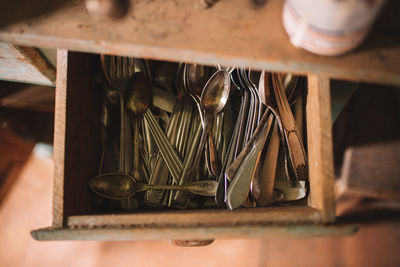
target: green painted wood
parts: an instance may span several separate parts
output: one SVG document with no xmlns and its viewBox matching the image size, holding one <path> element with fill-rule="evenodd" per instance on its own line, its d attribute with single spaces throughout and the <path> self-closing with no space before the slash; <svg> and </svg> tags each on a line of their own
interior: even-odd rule
<svg viewBox="0 0 400 267">
<path fill-rule="evenodd" d="M 246 225 L 223 227 L 225 226 L 169 228 L 168 227 L 162 228 L 141 227 L 133 228 L 106 228 L 84 229 L 76 229 L 60 228 L 62 229 L 47 228 L 36 230 L 31 232 L 32 236 L 37 240 L 97 240 L 101 241 L 112 240 L 118 241 L 137 240 L 164 240 L 168 239 L 172 240 L 179 239 L 212 239 L 216 238 L 220 239 L 239 238 L 306 238 L 328 236 L 346 236 L 351 235 L 357 232 L 359 227 L 353 224 L 341 225 L 316 225 L 308 224 L 306 225 Z"/>
</svg>

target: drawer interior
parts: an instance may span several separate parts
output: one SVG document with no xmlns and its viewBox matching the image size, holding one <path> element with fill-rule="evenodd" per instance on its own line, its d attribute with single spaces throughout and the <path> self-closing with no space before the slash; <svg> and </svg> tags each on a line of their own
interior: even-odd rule
<svg viewBox="0 0 400 267">
<path fill-rule="evenodd" d="M 55 175 L 53 209 L 53 226 L 74 228 L 87 227 L 160 227 L 171 226 L 178 227 L 199 226 L 258 225 L 330 222 L 334 220 L 333 189 L 333 167 L 331 151 L 331 140 L 330 133 L 331 123 L 329 97 L 329 80 L 315 76 L 309 76 L 306 115 L 309 162 L 309 175 L 310 189 L 308 198 L 293 205 L 283 205 L 259 208 L 243 208 L 232 211 L 223 209 L 179 210 L 168 209 L 150 210 L 136 210 L 129 212 L 100 212 L 94 209 L 91 200 L 88 182 L 91 178 L 97 175 L 100 151 L 100 122 L 102 97 L 101 92 L 102 88 L 95 78 L 100 68 L 99 55 L 59 50 L 58 55 L 54 150 L 55 170 Z"/>
</svg>

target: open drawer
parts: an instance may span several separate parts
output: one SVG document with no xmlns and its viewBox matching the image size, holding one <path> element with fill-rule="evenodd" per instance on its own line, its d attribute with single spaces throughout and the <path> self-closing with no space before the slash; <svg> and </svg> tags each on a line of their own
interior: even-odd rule
<svg viewBox="0 0 400 267">
<path fill-rule="evenodd" d="M 134 211 L 130 213 L 112 214 L 108 213 L 98 214 L 91 208 L 89 196 L 88 181 L 97 174 L 98 156 L 100 152 L 100 121 L 94 118 L 100 118 L 101 95 L 99 87 L 94 78 L 100 66 L 98 55 L 58 50 L 54 150 L 55 175 L 54 180 L 53 212 L 53 226 L 31 232 L 34 238 L 40 240 L 99 240 L 190 239 L 283 237 L 305 237 L 331 235 L 349 235 L 356 231 L 356 227 L 335 225 L 334 190 L 334 177 L 331 132 L 331 120 L 329 78 L 312 75 L 308 77 L 308 92 L 306 104 L 306 113 L 308 149 L 310 193 L 306 205 L 253 208 L 243 208 L 232 211 L 221 209 L 187 210 L 183 211 L 176 210 Z"/>
</svg>

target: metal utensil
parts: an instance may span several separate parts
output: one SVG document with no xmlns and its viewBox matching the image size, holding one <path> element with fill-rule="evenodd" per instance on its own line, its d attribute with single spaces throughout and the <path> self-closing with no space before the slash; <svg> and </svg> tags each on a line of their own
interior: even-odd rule
<svg viewBox="0 0 400 267">
<path fill-rule="evenodd" d="M 144 114 L 144 119 L 148 122 L 150 130 L 158 147 L 165 162 L 175 182 L 179 181 L 180 174 L 180 170 L 182 170 L 182 161 L 178 154 L 175 150 L 171 145 L 164 133 L 161 129 L 154 117 L 154 116 L 148 108 Z"/>
<path fill-rule="evenodd" d="M 247 199 L 254 170 L 255 165 L 261 151 L 269 135 L 270 129 L 272 125 L 273 119 L 270 115 L 266 123 L 262 119 L 262 128 L 256 136 L 255 135 L 254 141 L 247 145 L 245 149 L 241 153 L 237 159 L 241 159 L 241 155 L 245 155 L 233 177 L 231 175 L 231 183 L 228 189 L 227 194 L 227 205 L 230 210 L 235 209 L 241 206 Z M 263 117 L 266 118 L 267 116 L 266 112 Z M 258 125 L 261 126 L 261 123 Z"/>
<path fill-rule="evenodd" d="M 198 108 L 203 127 L 203 131 L 205 129 L 204 108 L 202 103 L 201 98 L 205 85 L 208 81 L 208 70 L 206 66 L 195 64 L 186 64 L 184 72 L 184 87 L 196 104 L 197 108 Z M 209 139 L 206 145 L 206 161 L 208 170 L 215 176 L 218 176 L 221 168 L 221 165 L 215 145 L 212 134 L 211 127 L 209 133 Z M 221 72 L 227 72 L 225 70 Z"/>
<path fill-rule="evenodd" d="M 169 171 L 165 161 L 159 150 L 159 154 L 154 168 L 151 174 L 149 184 L 154 184 L 163 185 L 167 184 L 167 182 L 169 175 Z M 184 110 L 181 102 L 177 102 L 175 105 L 168 124 L 166 131 L 166 138 L 170 141 L 167 145 L 173 142 L 174 137 L 173 136 L 174 131 L 177 127 L 179 122 L 180 113 Z M 151 205 L 149 206 L 157 207 L 161 205 L 162 197 L 164 191 L 160 190 L 147 190 L 144 197 L 146 204 Z M 146 119 L 144 120 L 148 125 L 148 131 L 153 126 Z M 157 131 L 156 129 L 152 129 L 153 132 Z M 164 154 L 169 153 L 165 151 Z M 152 134 L 154 141 L 154 135 Z"/>
<path fill-rule="evenodd" d="M 180 184 L 185 183 L 189 177 L 193 177 L 198 169 L 200 161 L 201 156 L 203 152 L 204 146 L 210 131 L 213 120 L 213 115 L 221 111 L 224 107 L 228 99 L 230 88 L 230 82 L 229 73 L 225 70 L 220 70 L 215 72 L 211 78 L 210 78 L 205 86 L 201 96 L 201 105 L 205 112 L 204 125 L 203 131 L 201 136 L 199 145 L 196 152 L 193 162 L 189 162 L 189 160 L 185 158 L 184 167 L 181 176 L 179 180 Z M 177 193 L 174 198 L 176 199 L 179 197 Z"/>
<path fill-rule="evenodd" d="M 140 152 L 139 132 L 142 116 L 145 111 L 149 109 L 152 101 L 152 93 L 151 88 L 148 84 L 147 78 L 143 72 L 138 72 L 133 75 L 127 87 L 127 93 L 126 108 L 133 116 L 133 128 L 134 132 L 133 137 L 134 140 L 133 145 L 134 149 L 133 158 L 133 169 L 132 174 L 135 179 L 139 181 L 142 181 L 140 170 L 140 162 L 139 158 Z"/>
<path fill-rule="evenodd" d="M 205 196 L 214 196 L 217 188 L 217 182 L 212 180 L 205 180 L 182 185 L 150 185 L 137 182 L 135 178 L 129 175 L 118 173 L 108 173 L 92 178 L 89 183 L 89 186 L 92 191 L 101 196 L 111 199 L 122 200 L 132 198 L 136 192 L 151 190 L 181 190 L 188 191 L 194 194 Z"/>
<path fill-rule="evenodd" d="M 232 133 L 230 139 L 229 145 L 227 149 L 225 159 L 224 159 L 220 175 L 218 181 L 218 186 L 216 195 L 215 199 L 216 203 L 220 205 L 224 205 L 226 201 L 227 181 L 225 174 L 226 169 L 231 163 L 235 158 L 235 149 L 237 145 L 237 140 L 239 133 L 239 129 L 240 123 L 236 122 Z M 238 119 L 238 121 L 241 116 L 242 111 L 243 112 L 242 108 L 239 109 Z M 243 104 L 242 102 L 241 107 Z"/>
<path fill-rule="evenodd" d="M 205 66 L 194 64 L 185 64 L 183 68 L 183 88 L 193 100 L 197 106 L 203 127 L 204 127 L 204 116 L 202 107 L 200 102 L 200 98 L 204 87 L 207 82 L 208 78 L 206 75 L 206 70 Z"/>
<path fill-rule="evenodd" d="M 124 99 L 127 85 L 134 72 L 134 62 L 133 58 L 122 57 L 118 56 L 113 56 L 101 55 L 101 63 L 105 77 L 110 87 L 118 93 L 120 102 L 120 138 L 119 161 L 119 172 L 126 174 L 129 173 L 131 168 L 130 163 L 131 154 L 130 130 L 129 120 L 127 119 Z M 131 209 L 138 205 L 133 203 L 134 201 L 125 200 L 121 202 L 124 209 Z"/>
<path fill-rule="evenodd" d="M 288 145 L 290 163 L 295 173 L 296 179 L 301 180 L 306 180 L 308 175 L 307 166 L 307 160 L 301 134 L 298 130 L 291 110 L 284 90 L 281 78 L 278 74 L 273 74 L 272 77 L 273 84 L 273 88 L 277 103 L 279 114 L 280 114 L 284 130 L 285 139 Z"/>
<path fill-rule="evenodd" d="M 252 197 L 256 202 L 258 206 L 264 206 L 273 201 L 273 191 L 274 185 L 277 166 L 279 149 L 280 142 L 279 135 L 279 128 L 278 123 L 279 122 L 275 121 L 267 147 L 267 150 L 264 158 L 261 163 L 258 167 L 260 168 L 258 175 L 252 179 L 251 189 Z"/>
<path fill-rule="evenodd" d="M 126 155 L 125 144 L 126 128 L 125 130 L 126 122 L 125 117 L 126 115 L 124 98 L 126 90 L 128 83 L 134 72 L 134 61 L 129 58 L 116 56 L 111 56 L 101 55 L 101 61 L 104 73 L 110 87 L 114 88 L 118 92 L 120 100 L 120 115 L 121 119 L 120 134 L 120 169 L 122 172 L 125 168 L 125 163 L 124 156 Z"/>
<path fill-rule="evenodd" d="M 218 186 L 216 195 L 215 200 L 217 204 L 221 205 L 225 205 L 226 199 L 226 194 L 228 186 L 228 180 L 225 174 L 226 170 L 237 156 L 240 152 L 242 148 L 242 143 L 244 135 L 245 120 L 249 105 L 248 96 L 249 95 L 248 91 L 241 88 L 238 83 L 237 76 L 237 71 L 233 70 L 231 77 L 230 75 L 232 87 L 238 89 L 233 91 L 240 95 L 240 106 L 236 118 L 233 131 L 230 140 L 229 145 L 227 149 L 227 154 L 223 163 L 221 171 L 218 182 Z"/>
</svg>

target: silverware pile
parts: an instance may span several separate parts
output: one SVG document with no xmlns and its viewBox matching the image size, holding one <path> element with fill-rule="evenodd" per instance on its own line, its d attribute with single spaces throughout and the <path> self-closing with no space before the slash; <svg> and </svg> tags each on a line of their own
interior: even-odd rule
<svg viewBox="0 0 400 267">
<path fill-rule="evenodd" d="M 168 207 L 181 208 L 217 207 L 226 206 L 230 209 L 271 205 L 305 198 L 307 191 L 307 158 L 303 143 L 304 130 L 304 99 L 306 83 L 304 78 L 288 74 L 274 74 L 236 67 L 221 68 L 220 66 L 210 67 L 195 64 L 148 61 L 124 57 L 101 55 L 103 95 L 102 112 L 102 152 L 97 176 L 90 179 L 89 188 L 95 192 L 102 207 L 108 206 L 112 208 L 121 207 L 125 210 L 147 207 L 157 208 Z"/>
</svg>

